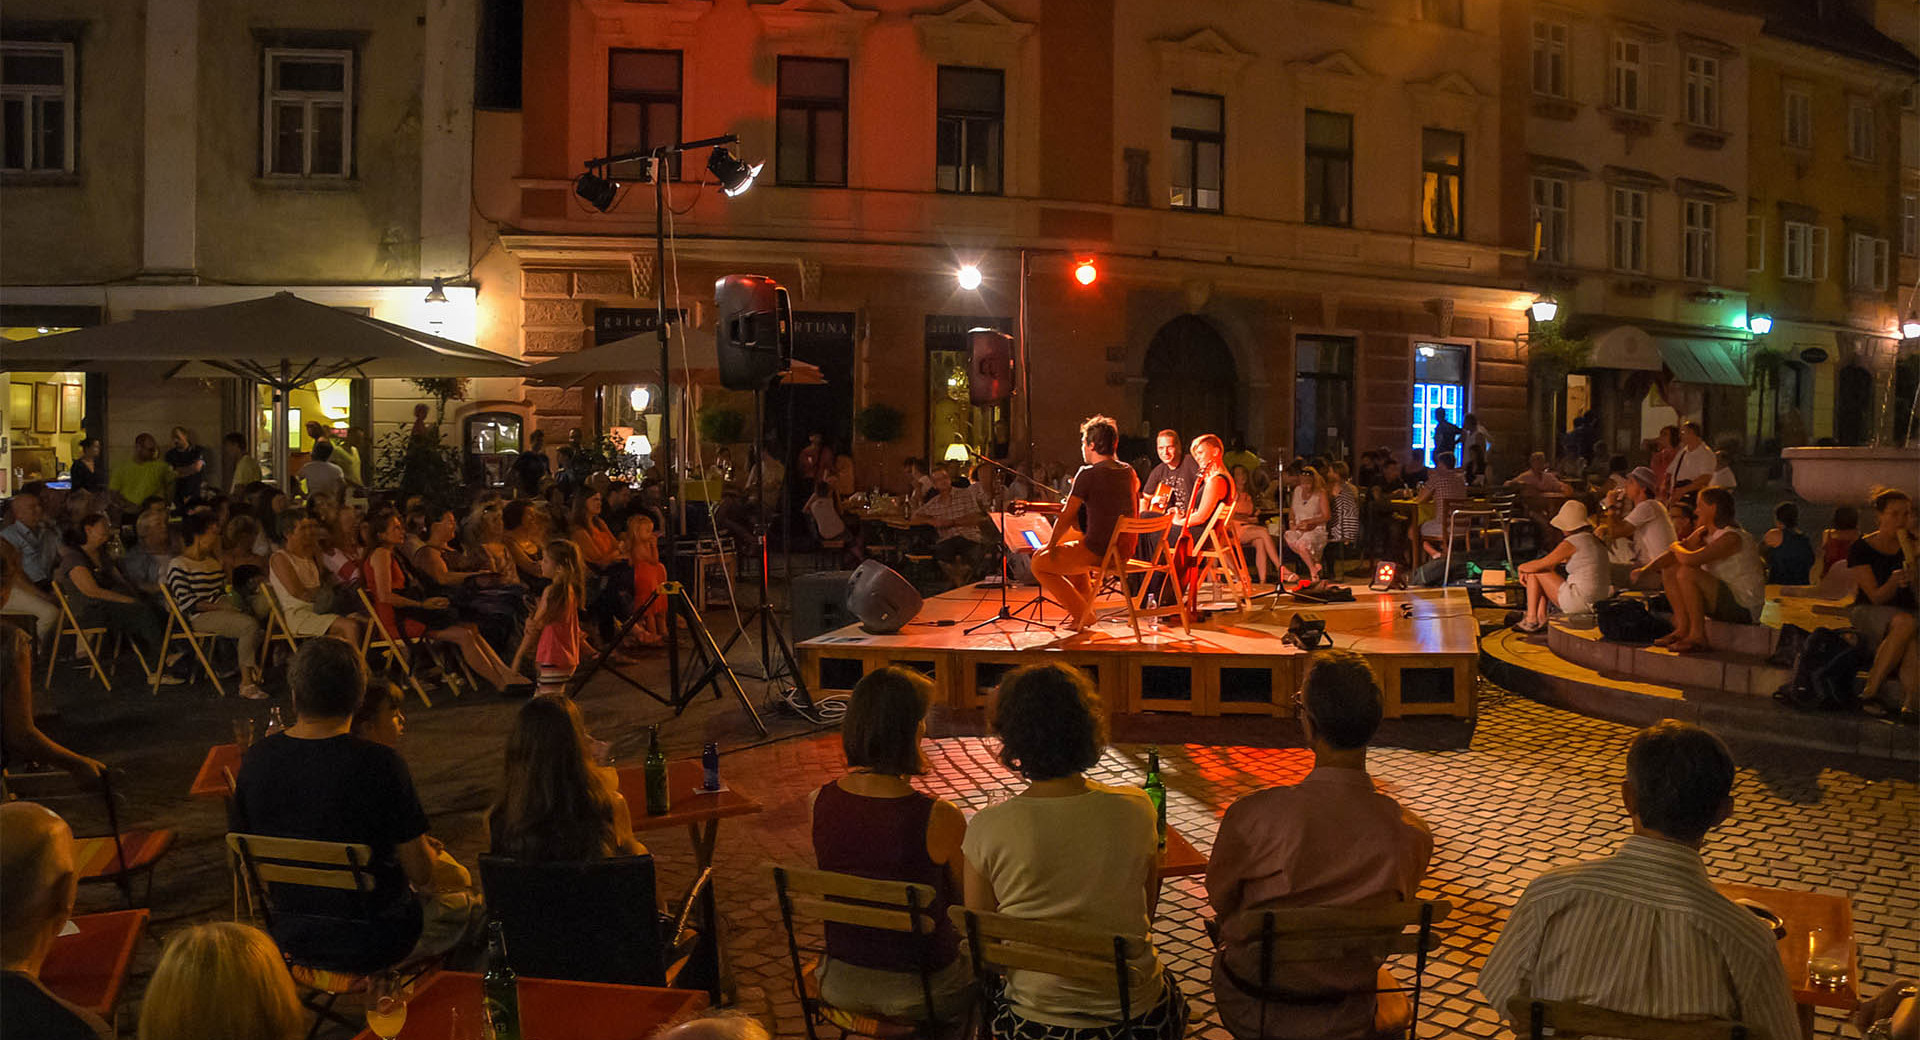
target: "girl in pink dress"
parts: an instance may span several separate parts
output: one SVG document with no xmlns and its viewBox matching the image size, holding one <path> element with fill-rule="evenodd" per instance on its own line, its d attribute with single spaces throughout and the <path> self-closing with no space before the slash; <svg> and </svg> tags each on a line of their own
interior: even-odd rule
<svg viewBox="0 0 1920 1040">
<path fill-rule="evenodd" d="M 585 566 L 577 547 L 570 541 L 554 540 L 547 546 L 543 561 L 543 574 L 550 582 L 528 622 L 512 665 L 516 672 L 531 649 L 539 671 L 537 694 L 563 695 L 578 664 L 582 646 L 587 643 L 579 625 L 579 612 L 584 593 Z"/>
</svg>

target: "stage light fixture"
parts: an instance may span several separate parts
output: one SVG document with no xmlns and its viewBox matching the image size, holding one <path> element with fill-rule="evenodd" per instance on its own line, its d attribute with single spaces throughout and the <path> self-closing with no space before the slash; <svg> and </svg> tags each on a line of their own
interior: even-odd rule
<svg viewBox="0 0 1920 1040">
<path fill-rule="evenodd" d="M 432 285 L 423 302 L 429 304 L 447 304 L 449 300 L 445 292 L 445 278 L 436 277 L 432 281 Z"/>
<path fill-rule="evenodd" d="M 577 177 L 574 183 L 574 192 L 582 200 L 599 212 L 605 212 L 609 210 L 617 197 L 619 185 L 617 181 L 603 177 L 590 170 Z"/>
<path fill-rule="evenodd" d="M 1545 322 L 1552 321 L 1557 316 L 1558 308 L 1557 302 L 1550 295 L 1542 295 L 1536 297 L 1528 309 L 1533 319 L 1538 322 Z"/>
<path fill-rule="evenodd" d="M 1077 262 L 1073 274 L 1075 281 L 1082 286 L 1091 286 L 1098 279 L 1098 269 L 1093 259 L 1082 259 Z"/>
<path fill-rule="evenodd" d="M 1381 560 L 1376 562 L 1373 572 L 1373 577 L 1369 587 L 1372 591 L 1388 591 L 1398 588 L 1402 589 L 1406 587 L 1397 562 L 1389 560 Z"/>
<path fill-rule="evenodd" d="M 748 191 L 765 164 L 748 164 L 738 158 L 725 146 L 714 147 L 710 154 L 706 169 L 718 180 L 722 192 L 729 197 L 736 197 Z"/>
<path fill-rule="evenodd" d="M 1749 316 L 1747 323 L 1750 332 L 1755 335 L 1766 335 L 1772 330 L 1773 320 L 1769 315 L 1762 313 L 1756 313 Z"/>
<path fill-rule="evenodd" d="M 1289 624 L 1287 634 L 1282 640 L 1307 651 L 1311 651 L 1323 645 L 1330 645 L 1331 641 L 1326 632 L 1326 621 L 1316 613 L 1302 612 L 1294 614 Z"/>
<path fill-rule="evenodd" d="M 1901 334 L 1903 339 L 1913 339 L 1920 338 L 1920 310 L 1911 310 L 1901 324 Z"/>
<path fill-rule="evenodd" d="M 980 268 L 973 264 L 964 264 L 957 271 L 955 276 L 959 288 L 965 291 L 974 291 L 980 288 L 983 278 Z"/>
</svg>

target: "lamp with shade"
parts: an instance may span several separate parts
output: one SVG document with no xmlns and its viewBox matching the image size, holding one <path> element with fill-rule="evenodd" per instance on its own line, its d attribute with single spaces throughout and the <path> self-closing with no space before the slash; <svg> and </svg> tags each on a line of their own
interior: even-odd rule
<svg viewBox="0 0 1920 1040">
<path fill-rule="evenodd" d="M 968 446 L 957 440 L 948 445 L 943 456 L 943 461 L 964 462 L 969 458 Z"/>
</svg>

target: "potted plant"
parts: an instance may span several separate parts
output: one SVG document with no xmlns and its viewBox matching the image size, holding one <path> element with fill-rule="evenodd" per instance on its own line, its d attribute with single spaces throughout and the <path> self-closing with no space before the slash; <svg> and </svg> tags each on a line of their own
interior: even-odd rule
<svg viewBox="0 0 1920 1040">
<path fill-rule="evenodd" d="M 876 403 L 860 410 L 854 417 L 854 427 L 857 434 L 867 441 L 878 444 L 886 444 L 898 439 L 904 428 L 905 416 L 900 410 L 884 403 Z"/>
</svg>

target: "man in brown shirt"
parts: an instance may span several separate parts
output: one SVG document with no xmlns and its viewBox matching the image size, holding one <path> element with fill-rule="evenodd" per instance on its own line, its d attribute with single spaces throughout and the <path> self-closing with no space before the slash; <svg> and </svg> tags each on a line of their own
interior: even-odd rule
<svg viewBox="0 0 1920 1040">
<path fill-rule="evenodd" d="M 1357 906 L 1411 900 L 1432 856 L 1432 838 L 1426 823 L 1377 790 L 1366 770 L 1366 748 L 1383 715 L 1380 684 L 1364 658 L 1350 651 L 1328 650 L 1315 653 L 1295 705 L 1306 738 L 1315 755 L 1315 768 L 1298 784 L 1256 791 L 1230 805 L 1221 823 L 1206 877 L 1208 895 L 1222 929 L 1241 911 L 1254 908 Z M 1376 1001 L 1367 991 L 1336 1003 L 1267 1004 L 1242 989 L 1235 979 L 1258 984 L 1261 974 L 1252 944 L 1228 941 L 1216 950 L 1213 987 L 1222 1022 L 1237 1038 L 1356 1037 L 1372 1032 Z M 1378 963 L 1362 957 L 1309 965 L 1289 964 L 1268 983 L 1275 988 L 1296 992 L 1372 989 Z"/>
</svg>

